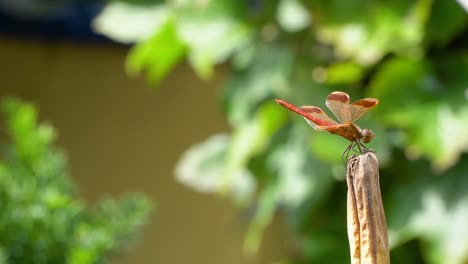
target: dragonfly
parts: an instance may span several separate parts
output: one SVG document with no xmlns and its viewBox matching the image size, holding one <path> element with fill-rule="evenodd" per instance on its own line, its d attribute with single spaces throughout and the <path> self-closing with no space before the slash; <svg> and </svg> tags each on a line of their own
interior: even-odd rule
<svg viewBox="0 0 468 264">
<path fill-rule="evenodd" d="M 346 92 L 336 91 L 329 94 L 326 99 L 326 105 L 336 117 L 339 122 L 338 122 L 331 118 L 320 108 L 316 106 L 304 106 L 298 107 L 284 100 L 276 99 L 275 102 L 288 109 L 304 117 L 304 118 L 311 127 L 318 131 L 328 131 L 329 133 L 338 135 L 351 141 L 350 145 L 346 148 L 341 157 L 346 157 L 346 160 L 351 150 L 353 150 L 357 146 L 361 154 L 371 151 L 363 143 L 368 143 L 373 139 L 374 135 L 372 131 L 366 128 L 362 129 L 354 123 L 357 120 L 368 111 L 378 105 L 378 99 L 372 98 L 366 98 L 355 101 L 350 104 L 350 97 Z"/>
</svg>

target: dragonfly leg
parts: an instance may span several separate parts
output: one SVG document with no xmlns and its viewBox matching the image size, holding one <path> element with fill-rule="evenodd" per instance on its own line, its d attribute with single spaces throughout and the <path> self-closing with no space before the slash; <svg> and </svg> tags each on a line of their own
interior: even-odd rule
<svg viewBox="0 0 468 264">
<path fill-rule="evenodd" d="M 363 148 L 364 152 L 361 153 L 374 152 L 372 153 L 376 152 L 372 149 L 366 147 L 362 141 L 359 141 L 358 144 L 359 145 Z"/>
<path fill-rule="evenodd" d="M 345 150 L 342 154 L 341 156 L 342 162 L 346 164 L 346 162 L 344 162 L 348 160 L 348 158 L 349 154 L 354 147 L 356 143 L 353 141 Z"/>
<path fill-rule="evenodd" d="M 361 144 L 362 146 L 366 151 L 365 145 L 364 147 L 364 144 L 363 146 L 361 142 L 359 141 L 357 141 L 355 142 L 361 154 L 363 154 L 364 153 L 361 147 Z"/>
<path fill-rule="evenodd" d="M 362 152 L 360 148 L 359 147 L 359 142 L 355 142 L 355 143 L 350 151 L 352 151 L 359 154 L 362 154 Z M 355 148 L 357 145 L 359 149 L 357 150 L 359 150 L 358 152 Z"/>
</svg>

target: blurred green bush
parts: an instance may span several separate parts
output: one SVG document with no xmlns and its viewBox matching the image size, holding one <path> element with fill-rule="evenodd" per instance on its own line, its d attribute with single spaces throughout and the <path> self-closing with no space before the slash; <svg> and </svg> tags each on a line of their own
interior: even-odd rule
<svg viewBox="0 0 468 264">
<path fill-rule="evenodd" d="M 344 167 L 339 156 L 349 142 L 331 134 L 314 132 L 301 118 L 272 103 L 274 98 L 285 99 L 297 105 L 312 105 L 323 106 L 326 95 L 335 90 L 347 91 L 354 99 L 373 97 L 380 99 L 380 105 L 358 121 L 359 125 L 374 130 L 375 138 L 371 145 L 380 159 L 382 192 L 387 215 L 393 263 L 468 263 L 468 154 L 468 48 L 467 16 L 463 1 L 431 0 L 406 1 L 332 0 L 301 1 L 297 0 L 206 0 L 142 1 L 112 1 L 95 20 L 94 29 L 117 41 L 135 44 L 128 55 L 127 66 L 129 74 L 145 73 L 150 82 L 157 83 L 185 58 L 201 78 L 211 78 L 216 64 L 229 63 L 230 77 L 224 85 L 221 101 L 227 119 L 232 127 L 232 134 L 215 135 L 188 150 L 176 169 L 178 180 L 200 191 L 230 195 L 240 207 L 255 207 L 245 244 L 247 251 L 255 251 L 259 247 L 262 233 L 277 211 L 287 215 L 293 251 L 288 263 L 347 263 L 349 259 L 346 231 Z"/>
<path fill-rule="evenodd" d="M 147 219 L 150 208 L 150 201 L 142 195 L 131 195 L 119 201 L 109 199 L 101 201 L 95 208 L 88 208 L 77 196 L 72 183 L 67 174 L 66 161 L 63 155 L 52 146 L 56 134 L 50 125 L 37 124 L 37 112 L 33 105 L 13 99 L 2 100 L 2 108 L 6 122 L 3 131 L 7 133 L 11 140 L 9 144 L 3 144 L 0 165 L 0 263 L 54 263 L 85 264 L 106 263 L 109 257 L 130 244 L 131 239 L 140 230 Z"/>
</svg>

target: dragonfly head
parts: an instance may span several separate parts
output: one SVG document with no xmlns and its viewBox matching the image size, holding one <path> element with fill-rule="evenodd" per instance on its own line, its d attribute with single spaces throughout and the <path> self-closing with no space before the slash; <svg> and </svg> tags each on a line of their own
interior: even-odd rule
<svg viewBox="0 0 468 264">
<path fill-rule="evenodd" d="M 368 129 L 365 129 L 361 130 L 361 138 L 364 143 L 368 143 L 373 139 L 373 135 L 374 136 L 372 131 Z"/>
</svg>

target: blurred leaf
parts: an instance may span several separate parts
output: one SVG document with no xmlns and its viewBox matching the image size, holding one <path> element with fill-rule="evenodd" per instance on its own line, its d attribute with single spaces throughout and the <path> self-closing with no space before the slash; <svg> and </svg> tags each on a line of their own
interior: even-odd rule
<svg viewBox="0 0 468 264">
<path fill-rule="evenodd" d="M 121 2 L 110 2 L 93 21 L 93 29 L 97 32 L 105 35 L 115 41 L 125 43 L 132 43 L 138 41 L 143 41 L 148 39 L 155 34 L 166 21 L 169 14 L 169 10 L 166 5 L 159 4 L 150 6 L 145 5 L 143 6 Z"/>
<path fill-rule="evenodd" d="M 467 27 L 468 17 L 465 10 L 458 4 L 453 1 L 438 0 L 434 0 L 432 11 L 432 15 L 428 21 L 427 30 L 427 37 L 426 37 L 429 41 L 434 42 L 439 45 L 443 45 L 450 41 L 455 35 L 461 33 Z"/>
<path fill-rule="evenodd" d="M 346 229 L 340 228 L 342 229 L 336 228 L 338 227 L 330 222 L 336 222 L 337 218 L 327 223 L 333 227 L 324 227 L 322 226 L 320 230 L 316 230 L 313 237 L 309 237 L 305 238 L 303 242 L 304 252 L 308 259 L 312 259 L 317 261 L 319 263 L 324 263 L 337 264 L 348 263 L 350 258 L 348 250 L 348 244 L 346 236 L 341 236 L 337 233 L 340 232 L 344 233 Z"/>
<path fill-rule="evenodd" d="M 314 133 L 310 142 L 310 146 L 312 151 L 318 159 L 323 161 L 334 162 L 342 162 L 341 156 L 343 152 L 347 147 L 350 143 L 350 142 L 336 135 L 333 135 L 326 132 L 318 132 Z"/>
<path fill-rule="evenodd" d="M 224 135 L 218 135 L 199 145 L 193 147 L 187 151 L 178 163 L 176 173 L 180 181 L 200 191 L 211 192 L 231 193 L 238 202 L 244 202 L 250 198 L 256 186 L 250 173 L 247 169 L 247 162 L 254 156 L 265 150 L 269 143 L 273 134 L 279 129 L 286 120 L 286 114 L 271 100 L 260 106 L 254 119 L 242 125 L 231 138 Z M 270 220 L 276 205 L 275 191 L 273 189 L 265 193 L 265 198 L 260 204 L 246 238 L 246 250 L 255 252 L 260 240 L 261 234 Z"/>
<path fill-rule="evenodd" d="M 149 81 L 158 82 L 181 60 L 186 50 L 185 46 L 178 37 L 176 33 L 176 26 L 173 20 L 169 18 L 161 27 L 154 36 L 147 40 L 139 43 L 134 47 L 132 49 L 128 56 L 127 63 L 127 71 L 131 74 L 135 74 L 144 70 L 147 69 Z"/>
<path fill-rule="evenodd" d="M 249 252 L 256 252 L 260 245 L 262 235 L 267 226 L 271 223 L 272 219 L 277 208 L 285 205 L 293 210 L 301 211 L 301 207 L 307 200 L 309 208 L 318 207 L 319 201 L 329 194 L 331 186 L 334 181 L 330 174 L 330 170 L 319 161 L 315 160 L 312 156 L 308 155 L 307 149 L 308 135 L 303 129 L 294 129 L 290 134 L 287 141 L 273 142 L 277 144 L 272 150 L 271 153 L 267 158 L 266 164 L 277 177 L 272 181 L 267 182 L 265 187 L 260 195 L 254 216 L 247 232 L 244 247 Z"/>
<path fill-rule="evenodd" d="M 361 80 L 364 74 L 364 69 L 359 64 L 353 63 L 348 62 L 346 63 L 336 63 L 332 65 L 326 69 L 326 82 L 329 84 L 334 84 L 353 83 Z"/>
<path fill-rule="evenodd" d="M 185 55 L 199 76 L 206 78 L 212 75 L 214 64 L 228 61 L 233 67 L 225 68 L 230 74 L 222 99 L 227 117 L 233 128 L 232 136 L 215 137 L 196 147 L 193 155 L 186 154 L 179 164 L 178 169 L 184 168 L 178 179 L 198 190 L 226 192 L 235 197 L 243 197 L 254 209 L 245 244 L 246 249 L 255 250 L 260 246 L 261 236 L 277 211 L 285 215 L 288 222 L 288 246 L 295 249 L 290 263 L 344 263 L 350 259 L 346 236 L 346 186 L 344 168 L 340 156 L 349 143 L 337 136 L 313 131 L 302 119 L 273 104 L 272 98 L 285 99 L 297 105 L 315 105 L 323 107 L 323 101 L 331 91 L 347 91 L 353 98 L 377 97 L 381 104 L 357 122 L 360 127 L 372 129 L 376 137 L 368 146 L 376 151 L 380 161 L 382 195 L 398 192 L 400 187 L 414 182 L 414 193 L 405 190 L 405 197 L 391 205 L 390 215 L 401 215 L 400 226 L 407 226 L 406 219 L 414 219 L 415 211 L 425 208 L 421 215 L 439 224 L 437 217 L 446 221 L 463 218 L 463 214 L 451 207 L 451 203 L 459 205 L 458 199 L 440 203 L 441 191 L 426 192 L 425 180 L 436 181 L 424 156 L 443 178 L 452 177 L 465 160 L 459 160 L 468 151 L 468 112 L 467 108 L 468 66 L 465 34 L 468 16 L 455 1 L 435 0 L 406 1 L 330 0 L 305 1 L 295 0 L 262 1 L 212 0 L 177 0 L 165 2 L 172 24 L 172 39 L 183 46 Z M 392 259 L 399 263 L 422 263 L 421 250 L 434 263 L 464 263 L 465 241 L 455 244 L 462 236 L 436 235 L 424 235 L 429 226 L 423 223 L 409 229 L 401 228 L 392 220 L 393 236 L 398 238 L 400 248 L 392 252 Z M 141 52 L 138 71 L 151 68 L 151 52 Z M 439 234 L 445 232 L 439 227 L 432 232 Z M 155 75 L 163 77 L 168 71 L 164 70 Z M 56 204 L 65 204 L 66 200 L 58 199 Z M 444 213 L 455 218 L 438 217 Z M 450 224 L 459 225 L 459 219 Z"/>
<path fill-rule="evenodd" d="M 0 264 L 5 264 L 9 263 L 8 260 L 7 256 L 4 249 L 2 248 L 4 247 L 0 247 Z"/>
<path fill-rule="evenodd" d="M 135 5 L 146 6 L 151 5 L 164 3 L 166 1 L 164 0 L 110 0 L 109 2 L 113 3 L 114 2 L 120 2 L 127 3 Z"/>
<path fill-rule="evenodd" d="M 457 3 L 458 1 L 459 5 L 463 7 L 465 11 L 468 11 L 468 2 L 467 2 L 464 0 L 458 0 Z"/>
<path fill-rule="evenodd" d="M 260 102 L 271 98 L 273 94 L 286 90 L 288 86 L 288 80 L 292 71 L 293 55 L 289 50 L 276 47 L 270 47 L 268 48 L 260 46 L 256 50 L 252 63 L 248 68 L 239 71 L 234 78 L 230 79 L 225 88 L 224 98 L 226 101 L 228 120 L 232 125 L 236 126 L 247 121 L 254 112 Z M 270 55 L 275 53 L 275 57 Z"/>
<path fill-rule="evenodd" d="M 388 53 L 395 52 L 406 54 L 411 53 L 416 54 L 420 53 L 423 29 L 430 13 L 431 4 L 432 0 L 420 0 L 414 3 L 402 0 L 387 2 L 382 2 L 376 6 L 367 1 L 355 0 L 345 4 L 343 1 L 334 1 L 322 2 L 316 7 L 325 13 L 321 14 L 327 19 L 320 21 L 321 25 L 318 29 L 318 36 L 322 42 L 331 44 L 335 46 L 335 50 L 338 56 L 343 59 L 352 59 L 363 65 L 370 65 L 375 63 Z M 369 14 L 366 16 L 362 16 L 363 13 Z M 346 5 L 349 9 L 345 8 Z"/>
<path fill-rule="evenodd" d="M 310 155 L 309 151 L 310 135 L 313 131 L 307 127 L 298 126 L 289 131 L 287 140 L 282 140 L 271 152 L 268 158 L 268 167 L 278 175 L 280 185 L 279 190 L 279 202 L 293 209 L 299 208 L 305 200 L 316 201 L 320 200 L 323 195 L 326 194 L 330 185 L 334 180 L 330 175 L 330 169 L 328 165 L 323 163 L 314 156 Z"/>
<path fill-rule="evenodd" d="M 287 31 L 292 32 L 298 31 L 306 28 L 309 24 L 311 19 L 307 9 L 297 0 L 281 0 L 278 9 L 278 16 L 277 14 L 279 24 Z"/>
<path fill-rule="evenodd" d="M 280 186 L 277 184 L 271 184 L 261 192 L 258 203 L 258 207 L 256 211 L 255 215 L 250 224 L 246 234 L 244 245 L 244 249 L 249 253 L 257 253 L 260 245 L 261 239 L 264 229 L 269 225 L 271 221 L 276 208 L 279 196 L 278 187 Z"/>
<path fill-rule="evenodd" d="M 37 160 L 45 154 L 47 146 L 55 139 L 55 134 L 53 130 L 50 126 L 44 125 L 36 127 L 37 118 L 37 114 L 33 105 L 31 104 L 20 104 L 16 99 L 8 98 L 2 102 L 3 111 L 8 115 L 6 118 L 7 127 L 16 147 L 17 155 L 26 162 L 33 162 Z M 35 164 L 31 164 L 33 170 L 37 165 Z"/>
<path fill-rule="evenodd" d="M 468 78 L 450 89 L 443 89 L 441 80 L 435 75 L 434 70 L 428 62 L 402 59 L 395 59 L 384 64 L 371 83 L 372 96 L 380 99 L 381 103 L 376 110 L 387 124 L 401 128 L 405 131 L 408 157 L 415 158 L 421 155 L 425 155 L 431 158 L 436 169 L 443 170 L 455 164 L 460 154 L 468 149 L 468 137 L 465 132 L 468 127 L 468 107 L 465 99 L 458 100 L 460 104 L 456 104 L 451 98 L 455 97 L 464 98 L 464 88 L 468 83 Z M 466 66 L 458 66 L 466 70 Z M 450 83 L 443 83 L 448 87 Z"/>
<path fill-rule="evenodd" d="M 249 171 L 244 168 L 240 168 L 231 172 L 233 176 L 229 186 L 225 186 L 224 180 L 222 176 L 226 173 L 227 168 L 224 166 L 231 138 L 227 135 L 219 134 L 211 137 L 204 142 L 193 146 L 185 152 L 177 164 L 175 173 L 178 180 L 182 183 L 189 186 L 198 191 L 215 193 L 220 191 L 223 188 L 229 188 L 227 191 L 233 196 L 236 201 L 241 202 L 245 202 L 249 200 L 255 190 L 256 184 Z"/>
<path fill-rule="evenodd" d="M 247 166 L 248 162 L 253 156 L 263 152 L 271 141 L 272 136 L 279 130 L 286 120 L 286 114 L 272 100 L 261 105 L 253 119 L 241 125 L 235 132 L 232 137 L 226 159 L 226 170 L 223 179 L 228 187 L 235 178 L 235 172 Z"/>
<path fill-rule="evenodd" d="M 174 64 L 178 62 L 185 51 L 184 46 L 188 48 L 188 59 L 200 77 L 209 78 L 212 74 L 214 64 L 220 63 L 224 61 L 235 52 L 246 46 L 251 37 L 251 29 L 239 19 L 240 10 L 235 1 L 229 0 L 210 1 L 202 3 L 189 1 L 181 1 L 151 6 L 143 5 L 136 5 L 120 2 L 111 2 L 94 21 L 94 30 L 120 42 L 129 43 L 137 41 L 141 42 L 132 50 L 127 63 L 130 74 L 140 70 L 146 66 L 150 72 L 149 79 L 154 82 L 164 77 Z M 179 16 L 174 16 L 175 12 Z"/>
<path fill-rule="evenodd" d="M 429 263 L 466 263 L 468 259 L 468 243 L 465 239 L 468 235 L 468 226 L 465 221 L 468 217 L 468 195 L 466 191 L 468 187 L 468 179 L 466 175 L 468 160 L 466 155 L 458 166 L 454 167 L 443 177 L 434 175 L 425 167 L 413 168 L 412 172 L 419 177 L 414 181 L 405 184 L 398 187 L 392 197 L 390 211 L 389 220 L 390 236 L 393 246 L 420 236 L 425 242 L 424 253 Z"/>
<path fill-rule="evenodd" d="M 435 91 L 441 88 L 439 82 L 433 74 L 429 61 L 404 58 L 395 58 L 384 63 L 378 70 L 371 81 L 370 86 L 370 96 L 378 98 L 380 101 L 378 106 L 374 111 L 385 115 L 407 110 L 419 105 L 425 102 L 432 101 L 437 98 Z"/>
<path fill-rule="evenodd" d="M 178 32 L 182 40 L 186 43 L 189 48 L 188 60 L 196 71 L 199 76 L 205 79 L 211 77 L 214 64 L 220 63 L 224 61 L 235 52 L 247 45 L 251 37 L 251 30 L 247 25 L 238 18 L 241 11 L 235 1 L 231 0 L 209 0 L 203 2 L 181 1 L 178 11 L 180 15 L 178 23 Z"/>
<path fill-rule="evenodd" d="M 6 99 L 1 103 L 6 121 L 6 131 L 13 141 L 2 146 L 2 159 L 0 163 L 0 209 L 0 262 L 7 263 L 101 263 L 108 259 L 110 253 L 127 244 L 129 240 L 142 226 L 150 209 L 149 202 L 144 196 L 137 196 L 118 202 L 109 200 L 100 206 L 104 206 L 109 202 L 113 204 L 112 211 L 95 212 L 86 208 L 81 200 L 76 195 L 72 184 L 66 172 L 66 161 L 62 153 L 53 148 L 54 133 L 50 126 L 43 124 L 37 124 L 37 112 L 33 105 L 13 99 Z M 82 227 L 86 227 L 87 233 L 81 234 Z"/>
</svg>

